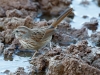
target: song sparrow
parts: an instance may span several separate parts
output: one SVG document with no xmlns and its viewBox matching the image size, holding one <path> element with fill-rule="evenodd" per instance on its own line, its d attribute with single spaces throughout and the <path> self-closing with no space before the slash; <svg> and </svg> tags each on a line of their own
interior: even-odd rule
<svg viewBox="0 0 100 75">
<path fill-rule="evenodd" d="M 27 49 L 32 49 L 36 50 L 36 51 L 33 56 L 35 56 L 38 50 L 44 46 L 48 44 L 46 43 L 49 43 L 51 40 L 53 33 L 54 33 L 57 26 L 63 19 L 71 13 L 72 9 L 73 8 L 68 8 L 65 12 L 56 19 L 50 26 L 38 28 L 39 27 L 31 29 L 27 27 L 23 26 L 20 26 L 15 29 L 14 32 L 16 38 L 20 40 L 19 41 L 24 48 Z"/>
</svg>

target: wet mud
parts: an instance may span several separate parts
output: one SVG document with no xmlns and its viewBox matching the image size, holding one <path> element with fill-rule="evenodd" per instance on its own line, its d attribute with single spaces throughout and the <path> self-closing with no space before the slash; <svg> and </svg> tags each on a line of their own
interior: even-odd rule
<svg viewBox="0 0 100 75">
<path fill-rule="evenodd" d="M 0 75 L 100 75 L 100 25 L 100 0 L 50 0 L 10 0 L 12 1 L 5 0 L 1 0 L 0 3 Z M 54 34 L 51 41 L 51 49 L 48 45 L 40 49 L 35 57 L 32 57 L 33 53 L 34 55 L 35 50 L 26 50 L 20 45 L 19 40 L 15 38 L 14 34 L 12 33 L 14 29 L 15 29 L 19 26 L 26 26 L 30 28 L 47 26 L 51 25 L 56 18 L 66 9 L 69 7 L 72 7 L 73 9 L 72 13 L 61 22 L 58 26 L 55 33 Z"/>
</svg>

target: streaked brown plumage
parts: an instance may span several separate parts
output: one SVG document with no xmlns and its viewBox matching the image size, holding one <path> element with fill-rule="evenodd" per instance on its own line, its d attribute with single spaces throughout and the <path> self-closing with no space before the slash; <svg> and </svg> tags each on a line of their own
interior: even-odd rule
<svg viewBox="0 0 100 75">
<path fill-rule="evenodd" d="M 19 41 L 24 48 L 27 49 L 33 49 L 37 51 L 34 53 L 34 57 L 35 55 L 39 49 L 46 45 L 47 45 L 47 42 L 48 44 L 51 40 L 53 33 L 54 33 L 57 26 L 63 19 L 71 13 L 72 9 L 73 8 L 68 8 L 65 12 L 56 19 L 51 25 L 47 27 L 35 28 L 31 29 L 27 27 L 23 26 L 16 27 L 18 28 L 14 30 L 15 37 L 18 39 L 19 39 Z"/>
</svg>

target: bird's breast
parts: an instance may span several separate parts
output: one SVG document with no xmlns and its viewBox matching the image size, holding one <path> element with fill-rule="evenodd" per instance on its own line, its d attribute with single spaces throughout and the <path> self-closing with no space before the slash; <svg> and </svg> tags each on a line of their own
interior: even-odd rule
<svg viewBox="0 0 100 75">
<path fill-rule="evenodd" d="M 19 40 L 19 41 L 24 48 L 27 49 L 34 49 L 34 45 L 30 42 L 28 40 L 28 42 L 23 40 Z"/>
<path fill-rule="evenodd" d="M 24 48 L 27 49 L 32 49 L 37 50 L 47 45 L 51 40 L 52 36 L 50 37 L 47 38 L 47 39 L 37 42 L 33 40 L 22 40 L 24 39 L 19 40 L 19 41 Z"/>
</svg>

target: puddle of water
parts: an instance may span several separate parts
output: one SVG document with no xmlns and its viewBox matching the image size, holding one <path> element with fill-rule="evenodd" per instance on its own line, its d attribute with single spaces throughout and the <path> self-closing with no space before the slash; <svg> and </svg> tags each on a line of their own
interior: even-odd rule
<svg viewBox="0 0 100 75">
<path fill-rule="evenodd" d="M 100 11 L 100 7 L 98 7 L 96 3 L 91 0 L 86 0 L 89 1 L 89 5 L 83 6 L 85 5 L 80 4 L 82 0 L 73 0 L 71 7 L 73 7 L 75 15 L 73 20 L 74 21 L 70 23 L 72 27 L 77 28 L 75 29 L 80 29 L 81 28 L 83 23 L 85 22 L 89 22 L 90 20 L 90 18 L 95 17 L 98 19 L 98 20 L 100 24 L 100 19 L 99 15 Z M 83 18 L 81 18 L 85 15 L 89 17 L 85 19 Z M 100 30 L 100 26 L 99 26 L 97 31 L 99 31 Z M 89 31 L 89 36 L 92 32 L 93 31 Z"/>
<path fill-rule="evenodd" d="M 94 0 L 86 0 L 89 1 L 89 5 L 83 6 L 85 5 L 80 4 L 82 0 L 74 0 L 72 3 L 71 7 L 73 7 L 75 16 L 74 17 L 73 22 L 70 23 L 72 27 L 77 28 L 75 29 L 80 29 L 83 25 L 82 24 L 86 22 L 90 22 L 90 20 L 92 17 L 96 17 L 97 18 L 99 23 L 100 23 L 100 15 L 99 17 L 100 11 L 100 7 L 98 7 L 98 4 L 94 2 L 92 1 Z M 88 30 L 88 34 L 90 37 L 93 32 L 90 30 Z M 88 41 L 89 45 L 88 43 L 89 46 L 94 46 L 90 41 L 89 39 Z M 97 27 L 99 28 L 95 31 L 100 31 L 100 26 Z M 89 17 L 84 19 L 85 18 L 83 18 L 84 15 L 87 16 Z"/>
<path fill-rule="evenodd" d="M 24 67 L 26 72 L 28 72 L 27 66 L 29 66 L 30 65 L 28 60 L 29 60 L 30 57 L 24 57 L 16 56 L 15 54 L 13 61 L 8 61 L 10 60 L 6 61 L 4 60 L 2 54 L 0 57 L 0 75 L 3 74 L 1 75 L 5 75 L 2 73 L 6 70 L 10 70 L 12 72 L 17 71 L 15 70 L 19 67 Z"/>
</svg>

